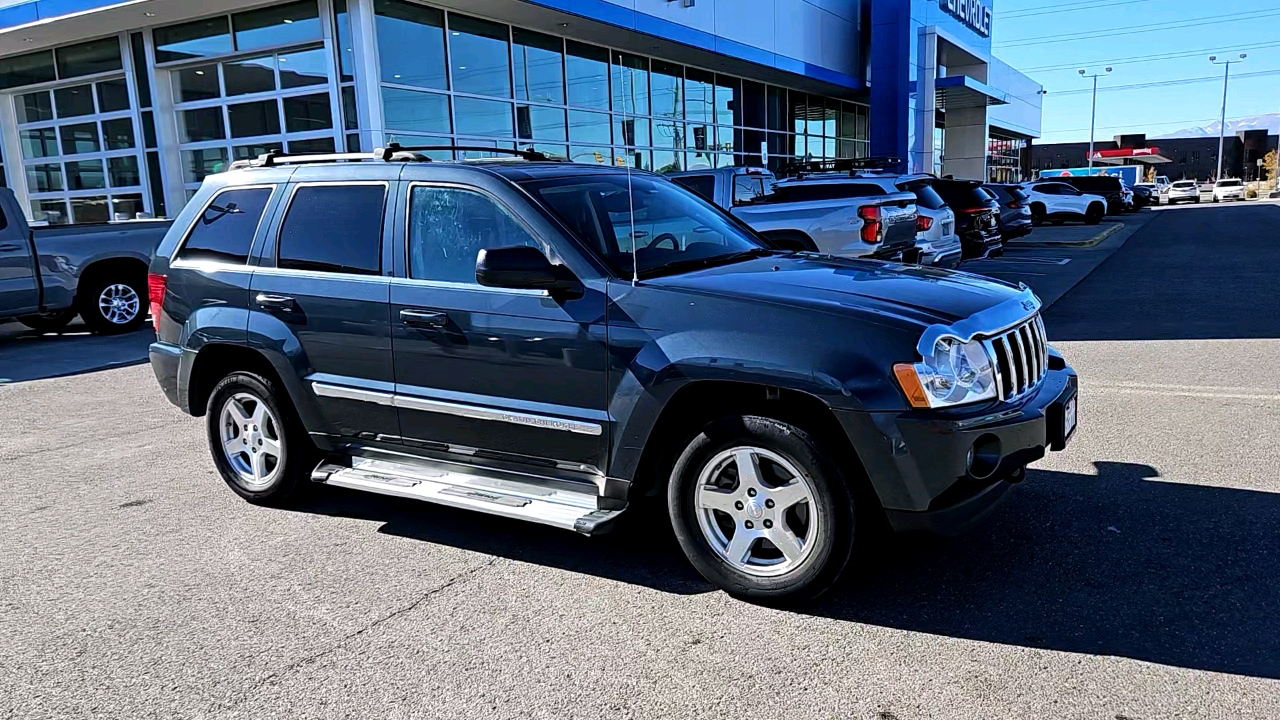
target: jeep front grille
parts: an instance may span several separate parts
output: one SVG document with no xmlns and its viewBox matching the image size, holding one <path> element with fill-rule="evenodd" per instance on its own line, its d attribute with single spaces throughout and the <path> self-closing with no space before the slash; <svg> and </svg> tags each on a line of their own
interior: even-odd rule
<svg viewBox="0 0 1280 720">
<path fill-rule="evenodd" d="M 984 341 L 995 363 L 996 378 L 1000 399 L 1004 401 L 1016 399 L 1027 394 L 1038 386 L 1048 371 L 1048 349 L 1043 320 L 1037 315 L 1011 329 Z"/>
</svg>

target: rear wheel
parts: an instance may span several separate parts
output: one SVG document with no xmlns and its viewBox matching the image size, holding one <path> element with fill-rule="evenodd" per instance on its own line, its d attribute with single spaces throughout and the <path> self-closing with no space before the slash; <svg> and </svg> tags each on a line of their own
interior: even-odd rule
<svg viewBox="0 0 1280 720">
<path fill-rule="evenodd" d="M 287 398 L 283 398 L 270 380 L 260 375 L 246 372 L 233 372 L 217 384 L 209 398 L 206 415 L 208 440 L 215 465 L 229 487 L 244 499 L 256 504 L 279 504 L 293 494 L 315 466 L 316 451 Z"/>
<path fill-rule="evenodd" d="M 109 276 L 93 278 L 86 284 L 82 284 L 77 293 L 79 314 L 92 332 L 96 334 L 119 334 L 134 331 L 145 323 L 147 290 L 145 276 L 138 276 Z"/>
<path fill-rule="evenodd" d="M 17 319 L 24 325 L 41 333 L 58 332 L 67 326 L 77 315 L 77 311 L 73 308 L 62 311 L 22 317 Z"/>
<path fill-rule="evenodd" d="M 810 436 L 796 427 L 767 417 L 730 417 L 710 425 L 689 444 L 676 464 L 668 489 L 668 506 L 676 536 L 690 561 L 703 576 L 733 595 L 760 601 L 795 601 L 815 597 L 833 585 L 851 556 L 855 528 L 853 501 L 842 475 Z"/>
</svg>

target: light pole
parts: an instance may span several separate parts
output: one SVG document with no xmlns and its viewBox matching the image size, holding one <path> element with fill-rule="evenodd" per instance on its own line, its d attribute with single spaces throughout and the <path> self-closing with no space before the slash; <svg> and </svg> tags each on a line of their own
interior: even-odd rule
<svg viewBox="0 0 1280 720">
<path fill-rule="evenodd" d="M 1094 163 L 1094 143 L 1096 116 L 1096 104 L 1097 82 L 1098 77 L 1109 75 L 1112 71 L 1112 67 L 1106 67 L 1104 73 L 1096 73 L 1092 75 L 1087 75 L 1085 69 L 1081 69 L 1077 72 L 1083 77 L 1092 78 L 1093 86 L 1091 120 L 1090 139 L 1088 158 L 1088 166 L 1091 173 Z"/>
<path fill-rule="evenodd" d="M 1238 60 L 1218 60 L 1216 55 L 1208 57 L 1212 64 L 1224 66 L 1224 79 L 1223 100 L 1218 155 L 1217 170 L 1215 181 L 1222 180 L 1222 170 L 1224 157 L 1225 123 L 1227 104 L 1227 93 L 1230 65 L 1241 62 L 1247 57 L 1247 53 L 1241 53 Z"/>
</svg>

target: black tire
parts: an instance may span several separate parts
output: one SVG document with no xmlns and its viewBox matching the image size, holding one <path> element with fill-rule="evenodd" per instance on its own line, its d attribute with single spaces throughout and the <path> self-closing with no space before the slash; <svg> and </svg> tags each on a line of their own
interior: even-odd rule
<svg viewBox="0 0 1280 720">
<path fill-rule="evenodd" d="M 1030 207 L 1033 226 L 1038 226 L 1044 223 L 1046 215 L 1046 209 L 1044 205 L 1039 203 L 1033 203 Z"/>
<path fill-rule="evenodd" d="M 210 395 L 206 410 L 207 437 L 215 466 L 229 487 L 250 503 L 266 505 L 280 505 L 309 483 L 305 483 L 318 461 L 318 452 L 308 436 L 287 396 L 268 378 L 249 372 L 233 372 L 218 383 Z M 246 479 L 243 466 L 234 468 L 224 448 L 224 439 L 229 434 L 231 422 L 224 422 L 223 412 L 232 398 L 251 396 L 255 402 L 262 403 L 271 415 L 259 425 L 250 424 L 248 432 L 236 427 L 246 447 L 277 441 L 280 449 L 274 464 L 267 463 L 263 469 L 270 474 L 259 483 Z M 237 403 L 240 410 L 252 420 L 257 408 L 240 399 Z M 238 460 L 252 469 L 255 454 L 241 453 Z"/>
<path fill-rule="evenodd" d="M 67 326 L 78 314 L 76 309 L 72 308 L 66 310 L 50 313 L 20 317 L 18 321 L 28 327 L 41 333 L 59 332 Z"/>
<path fill-rule="evenodd" d="M 148 292 L 145 274 L 131 275 L 108 275 L 91 278 L 89 282 L 81 285 L 77 291 L 77 310 L 92 333 L 102 335 L 111 335 L 131 332 L 140 328 L 145 323 L 148 309 Z M 121 301 L 117 310 L 105 310 L 112 299 Z"/>
<path fill-rule="evenodd" d="M 676 537 L 689 560 L 703 577 L 735 596 L 754 601 L 771 603 L 794 602 L 810 599 L 829 589 L 836 581 L 851 557 L 855 535 L 855 517 L 853 496 L 838 468 L 807 433 L 792 425 L 765 417 L 730 417 L 708 425 L 686 448 L 673 468 L 667 495 L 668 509 Z M 798 517 L 806 530 L 801 556 L 794 568 L 773 576 L 746 572 L 731 564 L 711 543 L 700 524 L 701 510 L 695 505 L 702 470 L 731 449 L 749 447 L 776 455 L 800 471 L 812 498 L 778 514 L 777 530 L 768 519 L 778 511 L 755 500 L 743 511 L 742 522 L 725 513 L 708 513 L 721 529 L 732 528 L 734 533 L 723 541 L 731 547 L 733 539 L 757 518 L 761 526 L 753 531 L 773 533 L 782 530 L 798 537 L 794 529 Z M 750 555 L 775 553 L 781 559 L 774 562 L 789 562 L 772 542 L 753 541 L 747 547 Z M 761 476 L 777 477 L 779 472 L 788 472 L 768 458 L 757 461 Z M 715 477 L 737 477 L 736 461 L 732 472 L 726 468 Z M 772 489 L 761 483 L 759 494 L 768 502 Z M 742 482 L 734 478 L 732 487 L 741 491 Z"/>
<path fill-rule="evenodd" d="M 1100 206 L 1095 204 L 1089 206 L 1084 217 L 1085 224 L 1090 225 L 1096 225 L 1101 222 L 1105 215 L 1105 210 Z"/>
</svg>

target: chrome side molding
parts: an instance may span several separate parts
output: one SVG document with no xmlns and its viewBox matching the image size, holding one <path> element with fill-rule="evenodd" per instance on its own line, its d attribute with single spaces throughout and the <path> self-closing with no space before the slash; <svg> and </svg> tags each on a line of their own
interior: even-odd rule
<svg viewBox="0 0 1280 720">
<path fill-rule="evenodd" d="M 409 395 L 388 393 L 312 381 L 312 389 L 319 396 L 367 402 L 394 407 L 525 426 L 593 436 L 603 435 L 603 428 L 601 424 L 550 416 L 517 412 L 473 405 L 435 400 Z"/>
</svg>

